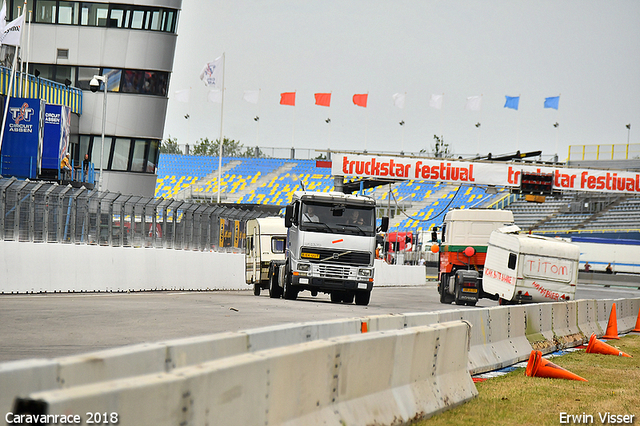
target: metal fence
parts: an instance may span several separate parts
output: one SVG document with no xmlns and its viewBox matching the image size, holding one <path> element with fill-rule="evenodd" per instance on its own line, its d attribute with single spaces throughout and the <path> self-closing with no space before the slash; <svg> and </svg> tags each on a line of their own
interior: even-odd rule
<svg viewBox="0 0 640 426">
<path fill-rule="evenodd" d="M 244 251 L 246 219 L 271 215 L 267 212 L 226 205 L 187 202 L 178 200 L 127 195 L 59 185 L 55 183 L 21 180 L 14 178 L 0 178 L 0 240 L 49 243 L 84 244 L 125 247 L 144 247 L 204 251 Z"/>
</svg>

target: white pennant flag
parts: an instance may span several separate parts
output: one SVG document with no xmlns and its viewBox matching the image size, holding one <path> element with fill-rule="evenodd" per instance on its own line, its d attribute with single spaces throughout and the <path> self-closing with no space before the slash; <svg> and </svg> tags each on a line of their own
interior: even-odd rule
<svg viewBox="0 0 640 426">
<path fill-rule="evenodd" d="M 393 97 L 394 105 L 399 108 L 404 108 L 405 102 L 406 94 L 397 93 L 393 95 Z"/>
<path fill-rule="evenodd" d="M 429 103 L 430 106 L 437 109 L 441 109 L 442 108 L 443 100 L 443 95 L 441 94 L 432 94 Z"/>
<path fill-rule="evenodd" d="M 482 95 L 478 96 L 471 96 L 467 97 L 467 102 L 465 106 L 465 109 L 474 111 L 478 111 L 481 109 Z"/>
<path fill-rule="evenodd" d="M 0 40 L 0 44 L 5 45 L 20 46 L 20 37 L 23 24 L 24 20 L 24 14 L 9 23 L 5 26 Z"/>
<path fill-rule="evenodd" d="M 222 79 L 222 71 L 223 67 L 222 60 L 222 56 L 211 62 L 206 63 L 202 70 L 200 74 L 200 79 L 204 82 L 205 86 L 210 86 L 221 89 Z"/>
<path fill-rule="evenodd" d="M 245 90 L 244 92 L 243 99 L 248 102 L 253 104 L 257 104 L 259 99 L 259 91 L 257 90 Z"/>
<path fill-rule="evenodd" d="M 214 89 L 209 91 L 208 96 L 208 102 L 215 103 L 222 103 L 222 91 L 217 89 Z"/>
<path fill-rule="evenodd" d="M 174 99 L 179 102 L 186 103 L 190 102 L 189 101 L 190 95 L 190 89 L 186 89 L 182 90 L 179 90 L 174 93 L 175 94 Z"/>
<path fill-rule="evenodd" d="M 0 11 L 0 30 L 4 30 L 6 23 L 6 2 L 3 1 L 2 8 Z"/>
</svg>

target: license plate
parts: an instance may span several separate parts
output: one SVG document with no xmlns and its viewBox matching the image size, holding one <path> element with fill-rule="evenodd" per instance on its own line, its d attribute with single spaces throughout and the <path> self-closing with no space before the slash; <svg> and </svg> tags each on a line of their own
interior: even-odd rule
<svg viewBox="0 0 640 426">
<path fill-rule="evenodd" d="M 462 288 L 462 292 L 469 293 L 477 293 L 478 290 L 475 288 Z"/>
</svg>

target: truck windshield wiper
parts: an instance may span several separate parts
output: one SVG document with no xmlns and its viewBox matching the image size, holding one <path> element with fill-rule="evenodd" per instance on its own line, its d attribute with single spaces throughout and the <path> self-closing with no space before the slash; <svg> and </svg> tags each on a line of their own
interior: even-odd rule
<svg viewBox="0 0 640 426">
<path fill-rule="evenodd" d="M 366 235 L 365 231 L 357 225 L 353 224 L 338 224 L 338 226 L 340 226 L 352 228 L 356 228 L 360 234 L 361 233 L 362 235 Z"/>
<path fill-rule="evenodd" d="M 333 230 L 330 226 L 323 222 L 305 222 L 302 224 L 304 227 L 308 227 L 310 225 L 320 225 L 327 229 L 329 231 L 327 232 L 332 232 Z"/>
</svg>

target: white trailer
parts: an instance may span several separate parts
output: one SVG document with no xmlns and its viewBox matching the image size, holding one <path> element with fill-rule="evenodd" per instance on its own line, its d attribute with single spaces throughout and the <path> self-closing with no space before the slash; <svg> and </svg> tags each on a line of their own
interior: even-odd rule
<svg viewBox="0 0 640 426">
<path fill-rule="evenodd" d="M 271 261 L 284 261 L 285 255 L 287 232 L 284 223 L 284 218 L 280 217 L 268 217 L 248 220 L 246 226 L 246 238 L 245 267 L 246 283 L 254 286 L 254 295 L 260 295 L 261 289 L 269 289 L 269 269 Z"/>
<path fill-rule="evenodd" d="M 509 226 L 492 232 L 489 240 L 483 278 L 483 291 L 496 297 L 501 304 L 532 302 L 569 301 L 575 298 L 580 251 L 577 245 L 558 239 L 536 235 L 518 234 L 519 228 L 515 226 Z"/>
</svg>

